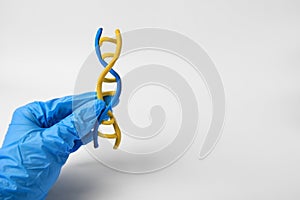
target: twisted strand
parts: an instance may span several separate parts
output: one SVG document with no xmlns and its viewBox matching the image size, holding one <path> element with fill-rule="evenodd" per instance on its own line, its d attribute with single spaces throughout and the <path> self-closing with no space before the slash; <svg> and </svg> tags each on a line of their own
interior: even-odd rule
<svg viewBox="0 0 300 200">
<path fill-rule="evenodd" d="M 98 79 L 97 84 L 96 90 L 97 92 L 97 98 L 103 100 L 104 100 L 104 97 L 108 96 L 119 97 L 121 88 L 120 79 L 119 75 L 112 69 L 114 65 L 119 57 L 121 52 L 122 42 L 120 31 L 117 28 L 116 32 L 115 30 L 116 38 L 102 37 L 97 41 L 96 48 L 99 48 L 97 52 L 98 57 L 101 64 L 105 67 Z M 108 120 L 104 120 L 100 123 L 103 125 L 112 125 L 114 129 L 115 132 L 113 134 L 103 133 L 99 131 L 98 132 L 98 136 L 109 139 L 116 139 L 113 149 L 117 149 L 121 141 L 121 132 L 117 122 L 111 110 L 108 110 L 107 114 L 109 118 Z M 116 49 L 114 53 L 105 53 L 101 54 L 99 45 L 100 46 L 102 46 L 103 42 L 110 42 L 116 44 Z M 117 83 L 117 91 L 103 91 L 103 90 L 102 86 L 104 82 L 107 83 Z M 116 77 L 110 78 L 106 77 L 109 72 Z M 109 63 L 107 63 L 103 60 L 106 58 L 112 58 Z M 98 35 L 99 38 L 101 35 L 102 30 L 101 28 L 100 36 Z M 111 106 L 112 102 L 111 103 L 110 101 L 109 106 Z M 116 98 L 112 100 L 112 101 L 116 99 Z"/>
</svg>

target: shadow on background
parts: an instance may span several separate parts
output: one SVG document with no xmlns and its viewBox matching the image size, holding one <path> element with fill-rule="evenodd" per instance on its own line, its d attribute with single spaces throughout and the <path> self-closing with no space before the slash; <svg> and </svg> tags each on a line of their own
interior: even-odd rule
<svg viewBox="0 0 300 200">
<path fill-rule="evenodd" d="M 114 192 L 113 182 L 107 181 L 116 178 L 116 173 L 96 163 L 87 163 L 85 164 L 79 164 L 70 168 L 63 170 L 58 180 L 54 186 L 50 191 L 46 199 L 47 200 L 61 200 L 70 199 L 75 200 L 88 199 L 88 198 L 92 191 L 97 191 L 97 194 L 99 194 L 98 198 L 102 198 L 101 193 L 105 196 L 109 193 L 113 194 Z"/>
</svg>

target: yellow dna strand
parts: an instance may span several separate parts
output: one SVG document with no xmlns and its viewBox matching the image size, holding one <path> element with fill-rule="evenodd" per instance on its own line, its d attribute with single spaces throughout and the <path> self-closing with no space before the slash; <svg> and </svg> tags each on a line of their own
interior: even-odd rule
<svg viewBox="0 0 300 200">
<path fill-rule="evenodd" d="M 101 63 L 105 68 L 101 73 L 98 79 L 96 88 L 97 94 L 97 98 L 103 100 L 107 97 L 116 97 L 111 100 L 109 104 L 111 107 L 114 103 L 113 101 L 118 100 L 120 93 L 121 87 L 120 78 L 118 74 L 112 69 L 114 65 L 120 56 L 122 44 L 122 40 L 120 30 L 117 29 L 115 32 L 115 38 L 105 37 L 101 37 L 102 32 L 102 28 L 99 29 L 97 34 L 95 43 L 97 55 Z M 117 149 L 120 144 L 121 140 L 121 132 L 117 122 L 111 110 L 108 110 L 107 114 L 109 119 L 102 121 L 100 126 L 103 125 L 108 125 L 112 126 L 115 132 L 111 134 L 112 133 L 103 133 L 98 130 L 98 136 L 109 139 L 115 139 L 114 149 Z M 108 42 L 116 44 L 116 48 L 114 53 L 105 53 L 101 54 L 100 48 L 104 42 Z M 117 91 L 103 91 L 103 83 L 117 83 Z M 114 76 L 113 78 L 107 77 L 108 73 L 112 74 Z M 111 58 L 110 62 L 103 61 L 107 58 Z"/>
</svg>

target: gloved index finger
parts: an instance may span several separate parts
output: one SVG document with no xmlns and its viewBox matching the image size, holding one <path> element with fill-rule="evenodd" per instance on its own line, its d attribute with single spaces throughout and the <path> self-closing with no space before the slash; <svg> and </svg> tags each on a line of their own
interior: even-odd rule
<svg viewBox="0 0 300 200">
<path fill-rule="evenodd" d="M 46 128 L 50 127 L 59 122 L 63 119 L 69 115 L 75 110 L 81 106 L 88 102 L 96 99 L 96 93 L 94 92 L 87 92 L 89 93 L 78 94 L 80 95 L 67 96 L 50 100 L 45 102 L 35 102 L 28 104 L 20 109 L 27 109 L 31 111 L 29 112 L 23 112 L 21 113 L 26 114 L 30 113 L 33 117 L 35 120 L 36 125 L 40 126 L 38 127 Z M 19 122 L 19 117 L 21 117 L 20 114 L 14 114 L 13 120 L 12 121 L 12 125 L 14 122 Z"/>
</svg>

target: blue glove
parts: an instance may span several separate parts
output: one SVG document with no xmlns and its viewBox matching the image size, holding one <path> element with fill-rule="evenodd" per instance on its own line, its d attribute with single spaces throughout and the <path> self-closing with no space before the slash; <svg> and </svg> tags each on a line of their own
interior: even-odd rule
<svg viewBox="0 0 300 200">
<path fill-rule="evenodd" d="M 93 136 L 98 130 L 99 123 L 107 115 L 104 112 L 106 106 L 105 102 L 97 99 L 96 94 L 93 92 L 74 96 L 69 96 L 44 102 L 34 102 L 19 108 L 14 112 L 13 117 L 0 152 L 0 199 L 15 199 L 36 200 L 45 199 L 48 192 L 58 178 L 62 167 L 65 163 L 70 153 L 76 151 L 80 146 L 93 140 Z"/>
</svg>

